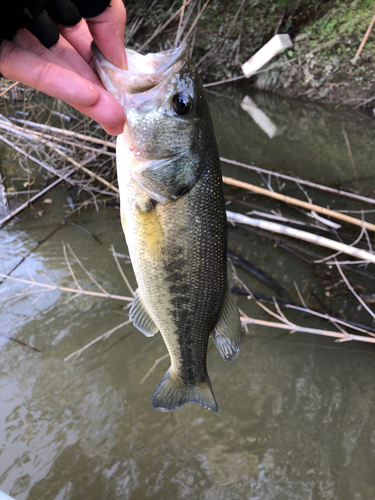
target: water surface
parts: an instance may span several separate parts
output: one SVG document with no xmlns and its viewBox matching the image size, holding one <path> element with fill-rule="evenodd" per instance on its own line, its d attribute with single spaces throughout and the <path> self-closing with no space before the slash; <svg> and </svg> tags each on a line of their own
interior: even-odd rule
<svg viewBox="0 0 375 500">
<path fill-rule="evenodd" d="M 25 290 L 25 285 L 7 281 L 0 286 L 0 332 L 40 349 L 39 353 L 0 336 L 0 489 L 18 500 L 103 500 L 180 498 L 193 499 L 311 500 L 315 499 L 366 500 L 374 497 L 375 438 L 374 347 L 358 343 L 335 344 L 331 339 L 255 326 L 244 334 L 240 356 L 232 364 L 225 363 L 213 345 L 208 351 L 208 368 L 219 409 L 218 415 L 191 404 L 176 412 L 160 413 L 151 408 L 151 395 L 170 364 L 167 358 L 161 361 L 141 385 L 146 372 L 167 352 L 160 335 L 147 339 L 131 325 L 121 328 L 104 341 L 95 344 L 72 362 L 63 358 L 127 319 L 126 302 L 89 296 L 73 298 L 71 294 L 56 291 L 9 297 Z M 247 93 L 233 90 L 222 95 L 209 95 L 221 156 L 373 196 L 375 187 L 374 150 L 374 121 L 363 116 L 261 94 L 248 96 L 273 124 L 276 132 L 271 138 L 240 105 Z M 70 211 L 66 187 L 57 187 L 16 220 L 0 230 L 1 273 L 8 273 L 25 257 L 12 276 L 48 283 L 46 276 L 60 286 L 75 287 L 63 254 L 63 243 L 69 244 L 87 269 L 104 288 L 114 295 L 129 295 L 109 249 L 112 243 L 118 253 L 128 254 L 120 224 L 118 206 L 85 209 L 72 220 L 93 234 L 65 223 L 33 252 Z M 229 247 L 268 273 L 296 298 L 295 281 L 310 306 L 374 326 L 371 318 L 342 285 L 331 287 L 341 279 L 334 268 L 311 266 L 264 236 L 241 228 L 229 228 Z M 298 211 L 253 195 L 244 200 L 242 191 L 225 187 L 230 209 L 245 212 L 256 209 L 281 211 L 284 216 L 306 220 Z M 336 209 L 367 210 L 373 207 L 308 189 L 313 201 Z M 222 164 L 225 175 L 266 186 L 269 180 L 243 168 Z M 237 275 L 253 291 L 272 296 L 274 291 L 242 269 L 236 268 Z M 248 314 L 261 319 L 274 320 L 248 299 L 238 296 L 239 306 Z M 307 316 L 287 313 L 288 317 L 303 325 L 334 330 L 335 326 Z M 346 271 L 360 292 L 375 292 L 368 278 Z M 83 289 L 98 290 L 77 264 L 71 264 Z M 284 188 L 284 193 L 305 199 L 299 187 L 289 182 Z M 132 286 L 137 286 L 128 260 L 119 258 Z M 354 241 L 359 232 L 346 227 L 342 237 L 347 242 Z M 329 255 L 330 251 L 300 245 L 318 257 Z M 2 158 L 12 161 L 11 152 L 2 150 Z M 374 221 L 373 214 L 366 214 L 367 220 Z M 280 187 L 274 178 L 270 186 Z M 351 147 L 351 160 L 345 134 Z M 48 196 L 53 203 L 42 203 Z M 359 244 L 368 248 L 365 240 Z"/>
</svg>

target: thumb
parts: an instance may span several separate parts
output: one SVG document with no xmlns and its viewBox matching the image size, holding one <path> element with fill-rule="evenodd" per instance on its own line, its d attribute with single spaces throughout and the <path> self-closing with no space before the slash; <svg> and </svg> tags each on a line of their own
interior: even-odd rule
<svg viewBox="0 0 375 500">
<path fill-rule="evenodd" d="M 117 67 L 123 69 L 127 69 L 127 65 L 126 54 L 124 48 L 125 36 L 126 11 L 122 0 L 111 0 L 109 7 L 101 14 L 95 17 L 87 19 L 87 23 L 92 36 L 99 49 L 108 61 Z"/>
</svg>

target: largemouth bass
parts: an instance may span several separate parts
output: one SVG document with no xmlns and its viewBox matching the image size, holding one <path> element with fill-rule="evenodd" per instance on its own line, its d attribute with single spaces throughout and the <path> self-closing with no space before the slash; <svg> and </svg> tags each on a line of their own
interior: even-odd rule
<svg viewBox="0 0 375 500">
<path fill-rule="evenodd" d="M 100 76 L 108 91 L 114 95 L 123 106 L 126 120 L 123 134 L 117 138 L 117 170 L 120 193 L 121 219 L 138 286 L 129 315 L 136 327 L 146 336 L 153 336 L 160 330 L 170 355 L 171 365 L 153 394 L 152 404 L 155 409 L 163 411 L 175 410 L 188 403 L 195 403 L 218 412 L 218 407 L 212 389 L 206 366 L 207 347 L 210 334 L 225 361 L 231 361 L 239 354 L 241 331 L 238 308 L 228 286 L 226 262 L 227 242 L 227 228 L 219 156 L 208 106 L 200 78 L 190 59 L 187 44 L 176 49 L 144 56 L 127 49 L 128 70 L 121 70 L 106 61 L 94 45 L 93 52 Z"/>
</svg>

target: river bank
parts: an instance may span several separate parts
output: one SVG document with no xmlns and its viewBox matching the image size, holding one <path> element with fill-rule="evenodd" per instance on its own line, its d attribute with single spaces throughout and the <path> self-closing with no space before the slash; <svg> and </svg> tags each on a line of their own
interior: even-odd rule
<svg viewBox="0 0 375 500">
<path fill-rule="evenodd" d="M 149 6 L 143 0 L 139 0 L 128 5 L 127 46 L 144 51 L 164 50 L 174 46 L 177 40 L 187 40 L 192 47 L 192 57 L 205 83 L 210 83 L 242 76 L 241 65 L 247 60 L 275 34 L 289 34 L 294 44 L 292 48 L 285 51 L 268 64 L 269 69 L 249 79 L 239 79 L 237 84 L 299 98 L 346 106 L 367 108 L 371 114 L 375 104 L 374 92 L 375 76 L 375 27 L 371 32 L 359 57 L 354 58 L 374 15 L 373 2 L 369 0 L 357 0 L 350 2 L 312 0 L 278 1 L 257 1 L 239 0 L 235 3 L 222 0 L 211 0 L 207 2 L 192 0 L 182 3 L 170 0 L 158 0 Z"/>
</svg>

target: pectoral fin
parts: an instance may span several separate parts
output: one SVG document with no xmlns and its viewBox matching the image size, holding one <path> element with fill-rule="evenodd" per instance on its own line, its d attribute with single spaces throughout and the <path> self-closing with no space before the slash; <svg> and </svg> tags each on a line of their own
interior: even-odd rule
<svg viewBox="0 0 375 500">
<path fill-rule="evenodd" d="M 225 361 L 231 361 L 235 359 L 239 353 L 241 341 L 241 325 L 238 307 L 234 298 L 229 289 L 228 288 L 226 294 L 219 319 L 212 335 L 213 341 Z"/>
<path fill-rule="evenodd" d="M 190 152 L 176 155 L 170 159 L 166 160 L 156 160 L 147 162 L 147 167 L 134 173 L 134 179 L 151 198 L 163 204 L 169 201 L 175 201 L 191 189 L 198 179 L 200 161 L 199 156 Z"/>
<path fill-rule="evenodd" d="M 139 293 L 139 289 L 137 289 L 134 300 L 131 307 L 129 314 L 129 318 L 133 321 L 134 326 L 143 333 L 146 337 L 154 336 L 158 331 L 157 327 L 147 311 Z"/>
</svg>

